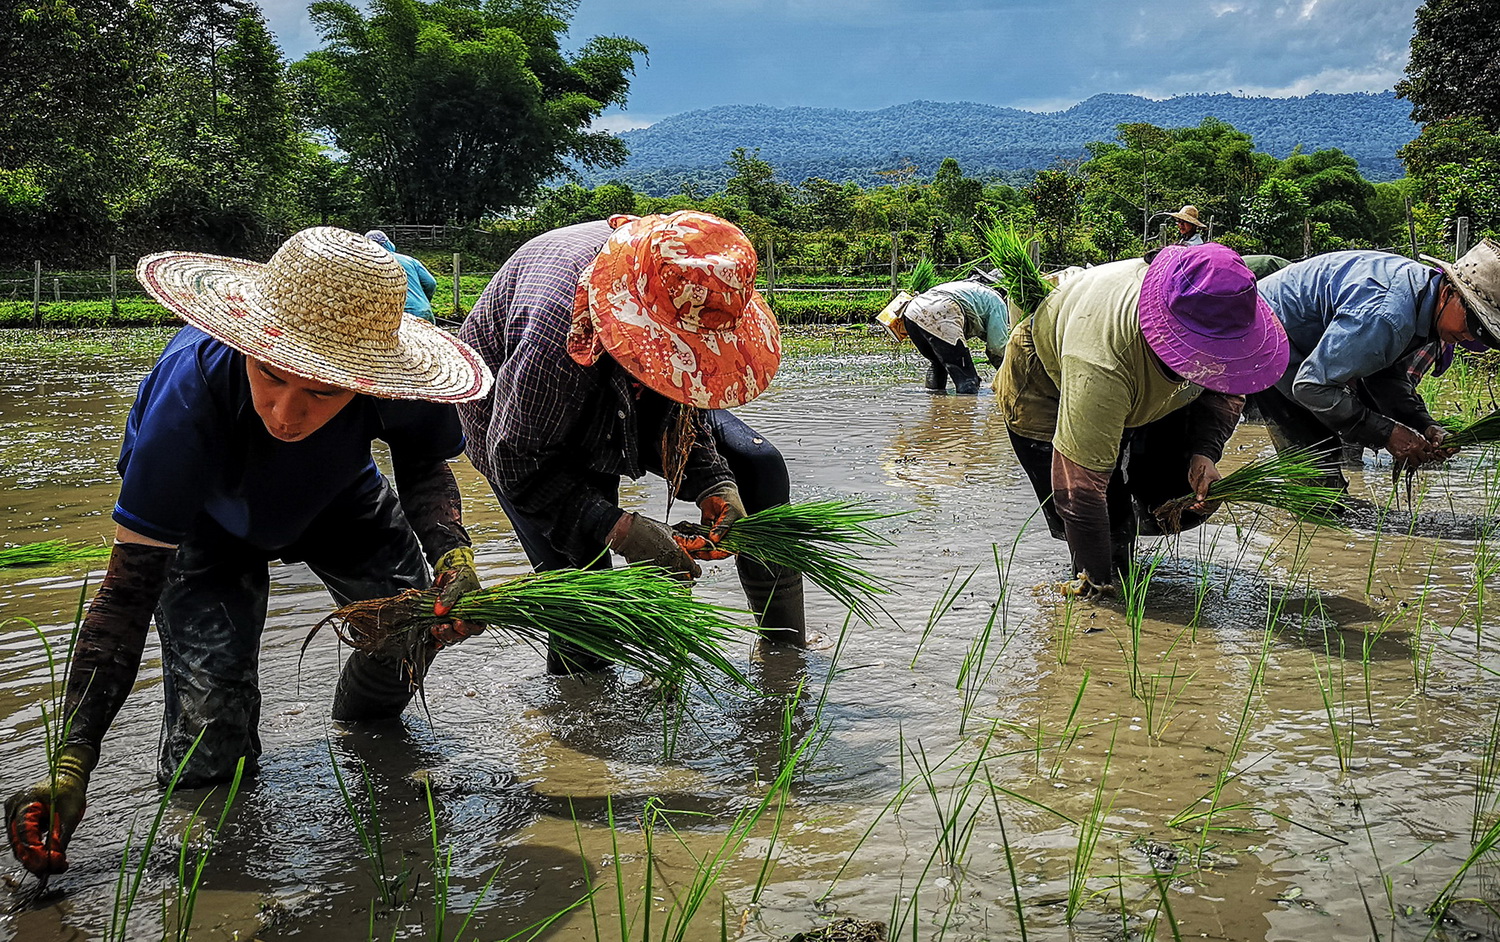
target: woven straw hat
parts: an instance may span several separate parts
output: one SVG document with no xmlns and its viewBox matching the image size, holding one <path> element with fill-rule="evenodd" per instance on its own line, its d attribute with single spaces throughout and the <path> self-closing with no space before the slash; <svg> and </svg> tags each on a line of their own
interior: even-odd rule
<svg viewBox="0 0 1500 942">
<path fill-rule="evenodd" d="M 1461 296 L 1472 321 L 1471 326 L 1481 328 L 1474 331 L 1476 338 L 1488 347 L 1500 347 L 1500 242 L 1486 238 L 1455 262 L 1451 263 L 1428 255 L 1421 255 L 1422 259 L 1438 266 Z"/>
<path fill-rule="evenodd" d="M 486 395 L 492 383 L 491 372 L 472 348 L 424 320 L 404 314 L 407 275 L 391 254 L 360 234 L 333 227 L 314 227 L 297 232 L 282 245 L 268 263 L 195 253 L 160 253 L 140 259 L 136 274 L 150 295 L 186 321 L 238 351 L 303 378 L 381 398 L 463 403 Z"/>
<path fill-rule="evenodd" d="M 1172 213 L 1165 213 L 1166 216 L 1188 223 L 1198 228 L 1206 228 L 1206 224 L 1201 221 L 1197 207 L 1192 205 L 1185 205 L 1179 211 Z"/>
<path fill-rule="evenodd" d="M 614 230 L 599 254 L 580 274 L 567 350 L 575 361 L 588 366 L 607 353 L 644 385 L 677 402 L 708 409 L 731 408 L 754 399 L 767 387 L 778 368 L 781 354 L 779 329 L 768 304 L 755 288 L 756 252 L 740 228 L 718 217 L 697 211 L 680 211 L 667 215 L 611 217 Z"/>
</svg>

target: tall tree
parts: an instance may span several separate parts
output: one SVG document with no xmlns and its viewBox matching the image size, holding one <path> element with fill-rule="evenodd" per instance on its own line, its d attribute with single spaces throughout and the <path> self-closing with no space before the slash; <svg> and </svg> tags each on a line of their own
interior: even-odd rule
<svg viewBox="0 0 1500 942">
<path fill-rule="evenodd" d="M 316 125 L 330 134 L 386 210 L 410 222 L 474 217 L 527 200 L 542 181 L 567 171 L 572 160 L 591 168 L 617 165 L 626 154 L 624 143 L 606 132 L 590 130 L 591 123 L 610 105 L 623 104 L 637 57 L 646 55 L 645 46 L 624 37 L 592 37 L 574 55 L 563 54 L 559 44 L 577 0 L 372 0 L 367 16 L 346 0 L 321 0 L 309 8 L 326 45 L 293 66 Z"/>
<path fill-rule="evenodd" d="M 1462 115 L 1482 117 L 1490 131 L 1500 131 L 1500 5 L 1491 0 L 1427 0 L 1416 10 L 1416 23 L 1405 79 L 1395 84 L 1396 95 L 1413 102 L 1412 119 L 1422 123 Z"/>
</svg>

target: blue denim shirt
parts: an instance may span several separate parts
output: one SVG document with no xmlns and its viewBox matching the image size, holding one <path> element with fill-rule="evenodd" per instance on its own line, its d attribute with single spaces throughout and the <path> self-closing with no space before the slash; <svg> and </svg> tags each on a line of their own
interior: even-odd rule
<svg viewBox="0 0 1500 942">
<path fill-rule="evenodd" d="M 1348 439 L 1376 447 L 1384 445 L 1394 426 L 1392 417 L 1372 411 L 1358 396 L 1353 385 L 1396 368 L 1422 347 L 1438 341 L 1435 322 L 1440 270 L 1403 257 L 1373 250 L 1334 252 L 1293 264 L 1259 281 L 1258 291 L 1286 327 L 1291 359 L 1277 389 Z M 1394 419 L 1410 424 L 1427 419 L 1425 407 L 1412 389 L 1409 402 Z"/>
</svg>

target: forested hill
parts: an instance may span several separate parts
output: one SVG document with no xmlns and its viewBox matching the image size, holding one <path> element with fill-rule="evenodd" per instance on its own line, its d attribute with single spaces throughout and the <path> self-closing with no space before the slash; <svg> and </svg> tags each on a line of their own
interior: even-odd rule
<svg viewBox="0 0 1500 942">
<path fill-rule="evenodd" d="M 1164 127 L 1196 126 L 1212 115 L 1253 136 L 1255 148 L 1285 158 L 1299 143 L 1306 151 L 1336 147 L 1357 158 L 1366 178 L 1385 181 L 1402 175 L 1395 151 L 1419 133 L 1409 116 L 1410 104 L 1386 93 L 1318 94 L 1293 98 L 1242 97 L 1225 94 L 1184 96 L 1158 101 L 1131 95 L 1099 94 L 1062 112 L 1038 113 L 980 104 L 918 101 L 874 111 L 756 106 L 724 106 L 675 115 L 646 128 L 622 133 L 631 153 L 624 167 L 585 175 L 588 183 L 619 179 L 659 196 L 676 191 L 687 181 L 710 192 L 729 177 L 723 163 L 735 147 L 759 148 L 781 178 L 794 183 L 813 176 L 865 184 L 883 182 L 874 172 L 913 163 L 929 178 L 944 157 L 956 157 L 966 175 L 1013 178 L 1050 166 L 1056 159 L 1079 157 L 1088 142 L 1114 139 L 1118 123 L 1145 122 Z"/>
</svg>

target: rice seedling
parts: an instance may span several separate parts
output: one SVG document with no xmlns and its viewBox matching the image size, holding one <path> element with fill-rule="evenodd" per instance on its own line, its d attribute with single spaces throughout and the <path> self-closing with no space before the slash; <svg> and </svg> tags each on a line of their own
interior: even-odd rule
<svg viewBox="0 0 1500 942">
<path fill-rule="evenodd" d="M 1114 801 L 1113 797 L 1106 799 L 1106 787 L 1118 730 L 1117 720 L 1099 776 L 1090 807 L 1079 824 L 1078 836 L 1070 869 L 1065 914 L 1065 922 L 1072 926 L 1090 896 L 1087 889 L 1093 857 Z"/>
<path fill-rule="evenodd" d="M 1450 417 L 1439 419 L 1438 423 L 1448 434 L 1443 440 L 1444 447 L 1461 448 L 1493 444 L 1500 441 L 1500 409 L 1496 409 L 1471 421 L 1460 417 Z"/>
<path fill-rule="evenodd" d="M 1346 774 L 1349 770 L 1353 741 L 1353 723 L 1346 723 L 1341 733 L 1339 712 L 1346 708 L 1346 685 L 1343 674 L 1341 656 L 1339 671 L 1339 686 L 1336 694 L 1334 683 L 1334 655 L 1328 650 L 1325 657 L 1329 661 L 1327 676 L 1323 671 L 1322 664 L 1316 652 L 1312 655 L 1321 698 L 1324 708 L 1339 769 Z"/>
<path fill-rule="evenodd" d="M 1173 660 L 1169 673 L 1156 671 L 1144 679 L 1142 706 L 1148 736 L 1159 743 L 1174 717 L 1178 702 L 1188 686 L 1198 674 L 1196 670 L 1182 676 L 1180 661 Z"/>
<path fill-rule="evenodd" d="M 633 669 L 669 686 L 691 679 L 713 689 L 728 683 L 749 688 L 749 681 L 721 650 L 721 645 L 746 629 L 727 618 L 736 611 L 696 600 L 686 584 L 653 567 L 633 566 L 616 569 L 560 569 L 529 574 L 462 596 L 446 617 L 433 615 L 435 592 L 408 590 L 394 597 L 357 602 L 340 608 L 319 622 L 306 637 L 303 650 L 324 626 L 330 626 L 344 643 L 368 653 L 399 653 L 409 668 L 422 662 L 419 653 L 432 625 L 451 618 L 498 629 L 507 637 L 540 649 L 553 637 L 589 654 Z"/>
<path fill-rule="evenodd" d="M 411 868 L 404 866 L 398 871 L 392 871 L 387 861 L 384 847 L 383 830 L 372 781 L 367 766 L 359 761 L 359 769 L 363 786 L 364 807 L 359 806 L 345 780 L 339 763 L 333 752 L 332 741 L 326 744 L 330 763 L 341 798 L 352 823 L 369 867 L 369 874 L 382 903 L 389 909 L 399 908 L 407 903 L 414 888 L 416 876 Z"/>
<path fill-rule="evenodd" d="M 1475 769 L 1475 789 L 1471 828 L 1471 841 L 1477 841 L 1486 822 L 1500 805 L 1500 710 L 1496 710 L 1489 727 Z"/>
<path fill-rule="evenodd" d="M 1152 581 L 1164 557 L 1158 553 L 1151 557 L 1148 565 L 1142 566 L 1138 559 L 1132 558 L 1121 576 L 1121 595 L 1125 608 L 1125 617 L 1129 634 L 1129 649 L 1121 646 L 1127 660 L 1130 692 L 1132 697 L 1142 700 L 1144 687 L 1141 666 L 1141 645 L 1147 598 Z"/>
<path fill-rule="evenodd" d="M 867 622 L 875 622 L 879 597 L 890 593 L 891 588 L 860 567 L 866 558 L 854 548 L 864 546 L 891 546 L 890 540 L 870 529 L 867 524 L 904 515 L 880 510 L 862 501 L 826 500 L 774 506 L 742 517 L 724 530 L 717 544 L 720 550 L 752 558 L 768 565 L 792 569 L 801 573 Z M 681 531 L 703 535 L 702 526 L 687 522 L 675 525 Z"/>
<path fill-rule="evenodd" d="M 923 293 L 936 286 L 939 282 L 939 276 L 933 263 L 927 256 L 923 254 L 907 277 L 906 290 L 915 296 Z"/>
<path fill-rule="evenodd" d="M 1315 449 L 1305 448 L 1285 451 L 1244 465 L 1210 484 L 1207 501 L 1232 504 L 1257 504 L 1284 510 L 1305 521 L 1324 526 L 1341 526 L 1335 514 L 1344 501 L 1343 491 L 1312 482 L 1325 477 L 1325 471 L 1316 463 L 1320 453 Z M 1199 498 L 1194 494 L 1187 494 L 1164 503 L 1152 511 L 1169 533 L 1181 530 L 1183 515 Z"/>
<path fill-rule="evenodd" d="M 202 848 L 191 852 L 193 829 L 211 795 L 204 797 L 188 820 L 181 841 L 178 857 L 177 882 L 173 896 L 174 905 L 171 924 L 175 927 L 170 939 L 174 942 L 189 942 L 193 917 L 205 867 L 218 836 L 223 829 L 238 793 L 244 773 L 245 760 L 242 756 L 238 762 L 215 827 L 205 834 Z M 168 921 L 164 912 L 163 924 Z M 164 898 L 163 905 L 165 911 L 166 903 Z"/>
<path fill-rule="evenodd" d="M 0 548 L 0 569 L 21 567 L 55 565 L 106 558 L 113 549 L 108 545 L 55 539 Z"/>
<path fill-rule="evenodd" d="M 922 649 L 943 617 L 947 615 L 963 592 L 977 573 L 977 566 L 959 583 L 960 570 L 955 570 L 947 586 L 936 601 L 930 611 L 922 634 L 915 648 L 909 667 L 914 669 Z"/>
<path fill-rule="evenodd" d="M 451 843 L 445 850 L 440 844 L 437 815 L 430 780 L 423 779 L 429 822 L 429 830 L 433 855 L 434 902 L 433 921 L 428 937 L 436 942 L 448 942 L 447 929 L 451 899 L 452 856 L 453 850 Z M 479 908 L 487 897 L 500 870 L 498 864 L 473 901 L 453 937 L 454 942 L 461 942 L 463 935 Z"/>
<path fill-rule="evenodd" d="M 1015 304 L 1026 317 L 1032 315 L 1053 287 L 1031 256 L 1026 242 L 1009 226 L 996 222 L 984 228 L 983 239 L 990 264 L 1001 272 L 1001 286 L 1011 303 Z"/>
<path fill-rule="evenodd" d="M 1435 919 L 1442 919 L 1451 907 L 1461 899 L 1456 895 L 1462 883 L 1471 869 L 1500 850 L 1500 820 L 1497 820 L 1473 842 L 1471 851 L 1456 873 L 1444 886 L 1426 912 Z M 1493 902 L 1475 898 L 1475 902 L 1493 907 Z"/>
<path fill-rule="evenodd" d="M 1029 942 L 1025 916 L 1020 894 L 1018 872 L 1011 844 L 1006 833 L 1004 817 L 1000 807 L 996 788 L 987 768 L 985 772 L 986 782 L 990 790 L 990 795 L 1000 834 L 1008 874 L 1011 880 L 1012 900 L 1018 923 L 1020 942 Z"/>
<path fill-rule="evenodd" d="M 1066 665 L 1069 661 L 1071 650 L 1071 645 L 1074 635 L 1074 621 L 1076 614 L 1077 597 L 1072 595 L 1064 595 L 1062 601 L 1062 617 L 1056 639 L 1055 657 L 1058 665 Z"/>
</svg>

